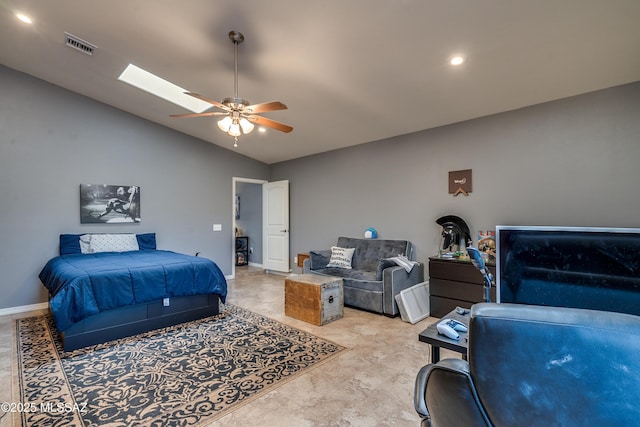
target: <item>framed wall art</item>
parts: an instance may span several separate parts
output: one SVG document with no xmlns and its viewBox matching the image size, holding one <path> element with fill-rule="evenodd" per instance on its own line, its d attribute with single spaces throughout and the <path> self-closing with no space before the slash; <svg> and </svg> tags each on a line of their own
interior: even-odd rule
<svg viewBox="0 0 640 427">
<path fill-rule="evenodd" d="M 141 220 L 140 209 L 140 187 L 131 185 L 80 184 L 80 212 L 81 224 L 112 223 L 139 223 Z"/>
<path fill-rule="evenodd" d="M 449 194 L 456 196 L 463 193 L 466 197 L 472 190 L 472 172 L 471 168 L 466 170 L 452 171 L 449 172 Z"/>
</svg>

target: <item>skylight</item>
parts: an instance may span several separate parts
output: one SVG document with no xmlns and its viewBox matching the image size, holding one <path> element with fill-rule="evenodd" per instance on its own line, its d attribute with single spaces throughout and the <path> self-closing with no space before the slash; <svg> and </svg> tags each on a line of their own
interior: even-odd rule
<svg viewBox="0 0 640 427">
<path fill-rule="evenodd" d="M 16 17 L 21 21 L 28 24 L 32 24 L 33 21 L 32 20 L 29 16 L 21 13 L 16 13 Z"/>
<path fill-rule="evenodd" d="M 153 74 L 130 63 L 117 79 L 154 95 L 187 109 L 195 113 L 201 113 L 213 106 L 208 103 L 183 93 L 188 91 L 176 85 Z"/>
</svg>

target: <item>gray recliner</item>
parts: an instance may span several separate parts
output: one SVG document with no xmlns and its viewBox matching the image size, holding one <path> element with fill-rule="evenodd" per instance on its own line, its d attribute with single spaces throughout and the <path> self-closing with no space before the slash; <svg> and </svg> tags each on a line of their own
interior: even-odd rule
<svg viewBox="0 0 640 427">
<path fill-rule="evenodd" d="M 437 363 L 424 366 L 417 375 L 414 396 L 415 408 L 421 417 L 423 427 L 522 426 L 561 427 L 580 426 L 630 426 L 640 424 L 640 316 L 594 310 L 509 304 L 480 303 L 473 306 L 470 312 L 468 362 L 460 359 L 444 359 Z"/>
</svg>

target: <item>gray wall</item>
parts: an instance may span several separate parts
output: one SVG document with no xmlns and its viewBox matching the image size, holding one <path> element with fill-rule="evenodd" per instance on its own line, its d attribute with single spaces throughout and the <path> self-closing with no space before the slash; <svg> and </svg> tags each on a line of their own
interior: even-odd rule
<svg viewBox="0 0 640 427">
<path fill-rule="evenodd" d="M 376 228 L 380 238 L 407 238 L 416 244 L 418 260 L 425 261 L 436 253 L 441 228 L 434 221 L 441 216 L 454 213 L 467 221 L 475 240 L 478 230 L 512 224 L 640 227 L 640 193 L 637 188 L 640 181 L 640 82 L 385 140 L 276 164 L 271 167 L 271 180 L 290 179 L 291 254 L 329 247 L 340 235 L 360 237 L 368 226 Z M 448 171 L 473 169 L 473 191 L 468 197 L 448 195 Z"/>
<path fill-rule="evenodd" d="M 0 309 L 45 302 L 48 295 L 36 276 L 47 260 L 58 253 L 58 234 L 63 233 L 108 232 L 157 232 L 158 248 L 191 254 L 199 251 L 202 256 L 215 260 L 226 275 L 231 274 L 233 238 L 232 221 L 232 177 L 237 176 L 256 179 L 268 179 L 269 166 L 208 143 L 168 129 L 0 65 L 0 268 Z M 141 223 L 124 225 L 81 225 L 79 217 L 79 187 L 81 183 L 94 184 L 137 185 L 141 187 Z M 222 224 L 222 232 L 212 232 L 213 223 Z"/>
<path fill-rule="evenodd" d="M 249 237 L 249 245 L 254 251 L 249 256 L 249 262 L 252 264 L 262 264 L 263 255 L 262 252 L 262 233 L 263 229 L 262 218 L 262 185 L 258 184 L 243 182 L 236 182 L 236 192 L 240 197 L 240 219 L 236 220 L 236 225 L 243 230 L 243 235 Z"/>
<path fill-rule="evenodd" d="M 330 246 L 339 235 L 361 236 L 367 227 L 377 228 L 380 238 L 408 238 L 417 245 L 417 258 L 423 261 L 437 251 L 440 228 L 434 221 L 442 215 L 455 214 L 465 219 L 474 233 L 501 224 L 534 224 L 639 227 L 640 197 L 635 187 L 640 181 L 640 82 L 513 111 L 269 166 L 133 116 L 0 65 L 0 274 L 0 309 L 47 301 L 46 293 L 36 276 L 46 261 L 57 254 L 59 233 L 100 232 L 158 232 L 158 248 L 203 255 L 218 262 L 226 275 L 232 272 L 232 177 L 290 181 L 291 254 Z M 80 225 L 79 220 L 79 187 L 81 183 L 129 184 L 141 186 L 142 223 L 135 225 Z M 448 171 L 473 169 L 473 191 L 468 197 L 448 195 Z M 221 223 L 224 231 L 212 232 L 212 223 Z"/>
</svg>

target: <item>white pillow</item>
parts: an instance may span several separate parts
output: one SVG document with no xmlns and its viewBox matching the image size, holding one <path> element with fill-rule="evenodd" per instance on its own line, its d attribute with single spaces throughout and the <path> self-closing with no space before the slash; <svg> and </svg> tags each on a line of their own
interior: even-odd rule
<svg viewBox="0 0 640 427">
<path fill-rule="evenodd" d="M 93 253 L 90 246 L 91 239 L 91 235 L 89 234 L 86 234 L 79 236 L 79 241 L 81 252 L 82 254 Z"/>
<path fill-rule="evenodd" d="M 139 250 L 137 239 L 135 234 L 87 234 L 80 236 L 80 245 L 82 253 L 117 252 L 134 251 Z"/>
<path fill-rule="evenodd" d="M 331 246 L 331 254 L 330 261 L 327 267 L 341 268 L 348 269 L 352 269 L 352 259 L 355 249 L 356 248 L 343 248 L 335 246 Z"/>
</svg>

